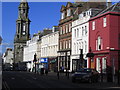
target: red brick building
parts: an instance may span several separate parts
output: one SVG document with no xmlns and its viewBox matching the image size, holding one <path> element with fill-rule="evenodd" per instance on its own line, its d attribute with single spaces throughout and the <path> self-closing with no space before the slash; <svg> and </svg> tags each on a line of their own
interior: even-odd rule
<svg viewBox="0 0 120 90">
<path fill-rule="evenodd" d="M 112 74 L 116 74 L 115 70 L 116 71 L 118 71 L 118 70 L 120 63 L 120 61 L 117 60 L 120 60 L 120 53 L 119 55 L 120 51 L 120 3 L 115 3 L 117 4 L 112 5 L 106 9 L 104 10 L 96 16 L 90 19 L 89 24 L 90 28 L 89 26 L 89 47 L 91 47 L 91 49 L 94 54 L 94 55 L 93 59 L 89 60 L 89 66 L 90 68 L 94 68 L 100 72 L 101 73 L 106 73 L 108 69 L 110 69 L 109 71 L 114 73 Z"/>
</svg>

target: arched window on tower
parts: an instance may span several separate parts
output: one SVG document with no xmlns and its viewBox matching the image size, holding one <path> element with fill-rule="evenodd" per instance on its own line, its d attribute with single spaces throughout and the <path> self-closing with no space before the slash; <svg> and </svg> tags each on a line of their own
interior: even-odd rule
<svg viewBox="0 0 120 90">
<path fill-rule="evenodd" d="M 25 23 L 23 23 L 23 29 L 22 34 L 25 35 L 26 27 L 25 28 Z"/>
<path fill-rule="evenodd" d="M 18 23 L 17 26 L 17 33 L 21 32 L 20 31 L 20 23 Z"/>
</svg>

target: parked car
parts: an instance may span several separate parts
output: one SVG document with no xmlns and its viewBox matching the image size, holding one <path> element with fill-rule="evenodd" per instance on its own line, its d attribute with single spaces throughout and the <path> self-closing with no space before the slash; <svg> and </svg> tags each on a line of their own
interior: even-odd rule
<svg viewBox="0 0 120 90">
<path fill-rule="evenodd" d="M 4 70 L 2 71 L 12 71 L 13 70 L 13 66 L 11 64 L 7 63 L 8 64 L 4 64 L 2 69 Z"/>
<path fill-rule="evenodd" d="M 72 74 L 72 82 L 80 81 L 81 82 L 87 82 L 91 83 L 94 82 L 98 82 L 100 74 L 99 73 L 99 72 L 94 69 L 88 68 L 82 68 L 76 71 L 76 72 Z"/>
</svg>

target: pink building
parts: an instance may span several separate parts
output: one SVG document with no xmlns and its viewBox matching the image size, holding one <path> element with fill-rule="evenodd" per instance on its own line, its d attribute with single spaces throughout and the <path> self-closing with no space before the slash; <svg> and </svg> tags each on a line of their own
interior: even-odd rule
<svg viewBox="0 0 120 90">
<path fill-rule="evenodd" d="M 91 49 L 94 54 L 94 55 L 93 59 L 89 60 L 89 66 L 90 68 L 94 68 L 101 73 L 106 73 L 107 71 L 107 70 L 111 72 L 113 72 L 113 74 L 116 74 L 116 71 L 118 71 L 118 68 L 120 68 L 120 53 L 119 55 L 120 49 L 120 3 L 115 3 L 117 4 L 112 5 L 106 9 L 104 10 L 96 16 L 90 19 L 89 24 L 90 27 L 89 28 L 90 31 L 89 36 L 89 47 L 91 47 Z M 118 66 L 119 63 L 119 67 Z"/>
</svg>

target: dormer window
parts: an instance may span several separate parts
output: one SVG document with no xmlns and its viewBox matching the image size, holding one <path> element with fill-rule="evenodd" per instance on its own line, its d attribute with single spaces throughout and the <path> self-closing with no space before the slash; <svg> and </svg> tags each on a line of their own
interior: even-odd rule
<svg viewBox="0 0 120 90">
<path fill-rule="evenodd" d="M 83 13 L 79 15 L 79 18 L 82 18 L 83 17 Z"/>
<path fill-rule="evenodd" d="M 67 16 L 70 16 L 71 14 L 71 10 L 69 9 L 67 9 Z"/>
<path fill-rule="evenodd" d="M 86 15 L 85 11 L 83 14 L 84 18 Z"/>
<path fill-rule="evenodd" d="M 63 11 L 61 14 L 61 19 L 64 19 L 65 17 L 65 13 Z"/>
</svg>

